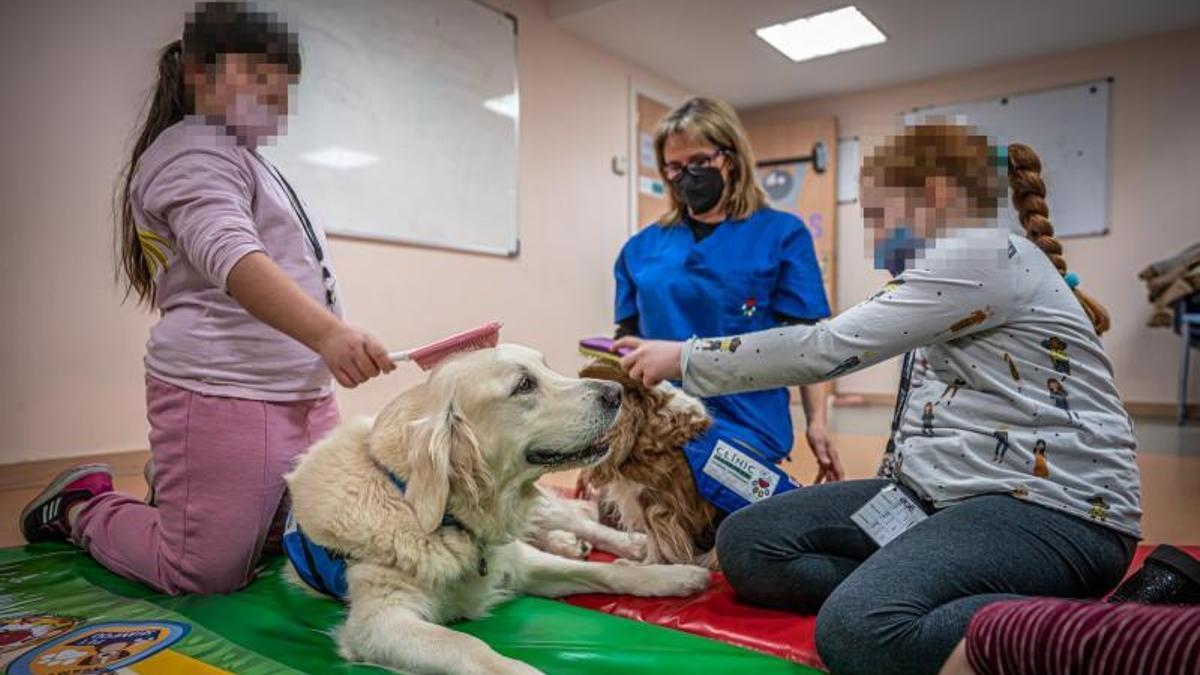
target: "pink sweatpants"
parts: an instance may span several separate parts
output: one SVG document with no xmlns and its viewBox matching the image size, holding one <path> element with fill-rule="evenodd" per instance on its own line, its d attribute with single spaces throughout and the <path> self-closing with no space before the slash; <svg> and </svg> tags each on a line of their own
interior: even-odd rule
<svg viewBox="0 0 1200 675">
<path fill-rule="evenodd" d="M 169 594 L 231 592 L 250 582 L 265 540 L 283 500 L 285 486 L 282 475 L 291 469 L 294 458 L 334 428 L 339 418 L 334 398 L 281 403 L 201 395 L 147 376 L 147 402 L 151 451 L 155 469 L 155 506 L 128 495 L 113 492 L 93 499 L 81 510 L 73 526 L 72 538 L 106 568 Z"/>
</svg>

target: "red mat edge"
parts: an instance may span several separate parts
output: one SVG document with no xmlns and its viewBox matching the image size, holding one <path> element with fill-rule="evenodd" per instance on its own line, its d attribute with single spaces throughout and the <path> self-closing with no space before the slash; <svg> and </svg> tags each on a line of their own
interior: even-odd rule
<svg viewBox="0 0 1200 675">
<path fill-rule="evenodd" d="M 569 604 L 685 632 L 783 658 L 803 665 L 824 670 L 814 643 L 815 615 L 802 615 L 751 606 L 737 601 L 732 590 L 720 572 L 714 572 L 711 588 L 697 596 L 686 598 L 650 598 L 605 594 L 584 594 L 563 599 Z M 683 614 L 697 607 L 717 620 L 718 625 L 698 625 L 683 618 Z M 1126 573 L 1126 578 L 1140 568 L 1147 555 L 1154 549 L 1156 545 L 1141 545 L 1137 549 Z M 604 552 L 594 552 L 590 559 L 601 562 L 610 562 L 614 557 Z M 1179 548 L 1200 559 L 1200 546 L 1180 546 Z M 719 625 L 728 620 L 737 622 L 726 626 Z"/>
</svg>

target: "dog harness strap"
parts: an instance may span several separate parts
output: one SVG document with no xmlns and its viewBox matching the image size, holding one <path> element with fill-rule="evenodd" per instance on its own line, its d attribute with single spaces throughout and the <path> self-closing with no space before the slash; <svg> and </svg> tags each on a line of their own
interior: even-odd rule
<svg viewBox="0 0 1200 675">
<path fill-rule="evenodd" d="M 319 574 L 316 573 L 317 568 L 317 564 L 311 548 L 311 540 L 297 530 L 300 535 L 298 548 L 303 555 L 308 574 L 303 576 L 307 582 L 320 592 L 327 594 L 331 594 L 328 588 L 322 581 Z"/>
<path fill-rule="evenodd" d="M 483 543 L 476 538 L 474 533 L 450 513 L 446 512 L 443 516 L 440 527 L 454 527 L 460 529 L 475 541 L 478 549 L 479 559 L 477 570 L 480 576 L 486 576 L 488 572 L 488 564 Z M 376 460 L 376 464 L 388 477 L 392 483 L 402 495 L 406 492 L 406 482 Z"/>
<path fill-rule="evenodd" d="M 717 418 L 707 433 L 683 446 L 699 494 L 726 515 L 770 496 L 797 489 L 798 485 L 790 476 L 773 462 L 770 454 L 762 451 L 756 443 L 756 435 L 728 420 Z"/>
<path fill-rule="evenodd" d="M 282 542 L 284 551 L 297 574 L 305 583 L 318 592 L 343 600 L 347 591 L 346 573 L 347 563 L 345 556 L 317 544 L 307 537 L 296 523 L 293 512 L 289 514 Z"/>
<path fill-rule="evenodd" d="M 380 471 L 384 473 L 402 496 L 406 493 L 406 482 L 377 460 L 372 457 L 372 460 Z M 474 535 L 472 531 L 464 525 L 458 519 L 448 512 L 445 512 L 439 527 L 455 527 L 461 529 L 474 539 Z"/>
</svg>

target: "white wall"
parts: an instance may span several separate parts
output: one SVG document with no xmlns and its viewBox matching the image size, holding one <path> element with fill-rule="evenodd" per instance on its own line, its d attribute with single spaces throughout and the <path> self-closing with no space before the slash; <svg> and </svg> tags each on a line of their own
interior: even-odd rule
<svg viewBox="0 0 1200 675">
<path fill-rule="evenodd" d="M 141 357 L 152 315 L 123 304 L 113 282 L 111 191 L 140 107 L 154 76 L 156 49 L 179 36 L 188 0 L 45 1 L 7 4 L 0 28 L 0 146 L 6 151 L 0 187 L 0 225 L 5 236 L 0 251 L 1 315 L 0 463 L 147 447 Z M 499 0 L 520 22 L 518 49 L 521 95 L 520 184 L 519 206 L 522 252 L 513 260 L 336 239 L 330 245 L 350 319 L 398 349 L 494 318 L 507 322 L 502 338 L 541 347 L 559 370 L 571 371 L 583 363 L 574 353 L 579 337 L 610 329 L 613 259 L 627 235 L 628 180 L 610 172 L 610 157 L 627 153 L 629 78 L 677 96 L 680 89 L 580 40 L 551 22 L 541 0 Z M 395 375 L 338 395 L 344 414 L 372 413 L 420 374 L 410 365 Z M 403 209 L 404 199 L 422 199 L 422 195 L 381 195 Z"/>
<path fill-rule="evenodd" d="M 1080 275 L 1085 289 L 1110 309 L 1114 327 L 1102 340 L 1115 366 L 1118 387 L 1128 402 L 1169 404 L 1175 401 L 1179 363 L 1178 338 L 1168 330 L 1145 327 L 1149 311 L 1144 284 L 1135 276 L 1146 265 L 1200 239 L 1200 190 L 1196 190 L 1200 139 L 1200 27 L 1187 30 L 853 94 L 776 105 L 744 112 L 747 121 L 837 115 L 840 136 L 861 136 L 864 155 L 871 138 L 894 132 L 896 115 L 913 107 L 957 102 L 1114 76 L 1111 125 L 1111 232 L 1108 236 L 1064 239 L 1068 265 Z M 838 306 L 844 309 L 864 298 L 886 279 L 886 273 L 875 271 L 864 256 L 861 213 L 857 204 L 839 207 Z M 840 380 L 839 391 L 846 393 L 895 393 L 898 366 L 895 360 Z M 1053 220 L 1054 190 L 1050 184 L 1048 197 Z M 1200 382 L 1200 367 L 1193 374 L 1193 382 Z"/>
</svg>

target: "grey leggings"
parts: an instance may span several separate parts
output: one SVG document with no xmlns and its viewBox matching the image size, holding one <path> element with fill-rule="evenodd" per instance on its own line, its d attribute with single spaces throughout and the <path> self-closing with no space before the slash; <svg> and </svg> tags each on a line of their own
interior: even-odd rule
<svg viewBox="0 0 1200 675">
<path fill-rule="evenodd" d="M 1133 555 L 1134 539 L 1083 519 L 1002 495 L 980 496 L 934 513 L 880 550 L 850 519 L 850 515 L 891 482 L 879 479 L 816 485 L 785 493 L 738 511 L 725 520 L 717 535 L 718 556 L 727 579 L 744 602 L 817 615 L 815 643 L 823 661 L 835 675 L 935 674 L 960 639 L 972 614 L 987 603 L 1029 595 L 1087 598 L 1100 597 L 1119 582 Z"/>
</svg>

